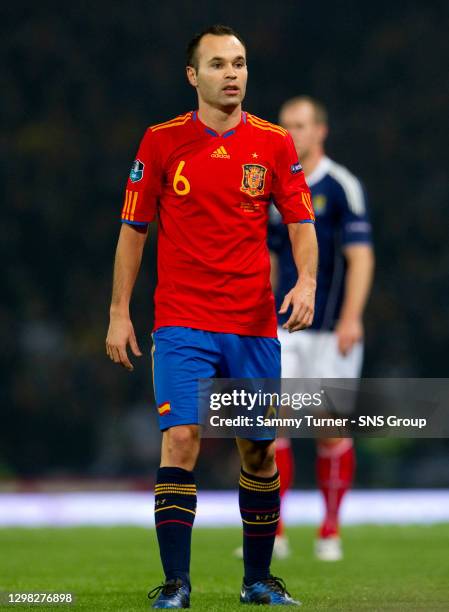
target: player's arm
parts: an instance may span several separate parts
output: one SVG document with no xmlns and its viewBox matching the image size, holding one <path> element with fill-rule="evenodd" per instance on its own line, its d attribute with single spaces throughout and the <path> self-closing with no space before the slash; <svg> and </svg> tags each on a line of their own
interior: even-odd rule
<svg viewBox="0 0 449 612">
<path fill-rule="evenodd" d="M 363 315 L 373 281 L 374 267 L 374 253 L 372 245 L 371 229 L 365 192 L 359 180 L 349 172 L 345 179 L 346 189 L 342 189 L 339 200 L 341 225 L 342 249 L 347 265 L 342 307 L 340 312 L 340 316 L 335 329 L 339 352 L 344 355 L 349 353 L 355 344 L 363 339 L 364 332 L 363 323 Z"/>
<path fill-rule="evenodd" d="M 141 262 L 143 250 L 148 231 L 148 226 L 133 226 L 123 223 L 121 229 L 117 246 L 114 265 L 112 297 L 110 308 L 110 320 L 106 343 L 106 351 L 111 360 L 122 365 L 129 370 L 133 371 L 133 366 L 129 360 L 127 352 L 128 343 L 135 356 L 141 356 L 141 352 L 138 346 L 133 325 L 130 318 L 129 307 L 132 293 Z"/>
<path fill-rule="evenodd" d="M 122 224 L 115 256 L 112 296 L 110 310 L 110 321 L 106 341 L 106 351 L 110 359 L 131 371 L 133 367 L 128 357 L 127 346 L 129 344 L 134 355 L 140 356 L 141 352 L 138 346 L 129 311 L 131 296 L 140 266 L 149 223 L 154 220 L 161 188 L 162 166 L 157 142 L 150 127 L 142 140 L 128 180 L 121 217 Z"/>
<path fill-rule="evenodd" d="M 343 250 L 347 263 L 347 268 L 344 292 L 344 297 L 340 317 L 336 327 L 339 351 L 345 356 L 356 343 L 362 340 L 364 332 L 363 325 L 363 315 L 372 285 L 375 261 L 373 249 L 371 244 L 349 244 Z"/>
<path fill-rule="evenodd" d="M 272 251 L 269 252 L 270 260 L 270 282 L 273 292 L 276 293 L 279 283 L 279 259 L 277 255 Z"/>
<path fill-rule="evenodd" d="M 286 295 L 279 311 L 281 315 L 285 313 L 291 305 L 292 309 L 289 319 L 284 323 L 283 328 L 291 332 L 306 328 L 312 324 L 314 313 L 318 251 L 317 239 L 314 225 L 310 223 L 292 223 L 287 225 L 291 244 L 293 257 L 298 273 L 298 282 Z"/>
<path fill-rule="evenodd" d="M 292 332 L 308 327 L 312 324 L 314 313 L 318 252 L 318 248 L 314 224 L 315 218 L 310 191 L 306 183 L 303 171 L 298 161 L 298 157 L 290 135 L 286 134 L 282 140 L 278 141 L 279 147 L 276 156 L 277 163 L 273 186 L 273 192 L 274 200 L 284 222 L 287 226 L 294 260 L 298 271 L 298 281 L 285 297 L 279 312 L 284 315 L 291 306 L 291 315 L 283 327 Z"/>
</svg>

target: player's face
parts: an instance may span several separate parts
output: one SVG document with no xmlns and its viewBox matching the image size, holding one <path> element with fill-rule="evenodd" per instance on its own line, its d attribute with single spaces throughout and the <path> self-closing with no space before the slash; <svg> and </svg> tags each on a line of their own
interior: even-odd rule
<svg viewBox="0 0 449 612">
<path fill-rule="evenodd" d="M 248 74 L 247 70 L 245 48 L 235 36 L 224 36 L 206 35 L 201 40 L 197 50 L 198 70 L 188 66 L 187 73 L 190 82 L 197 90 L 199 98 L 208 105 L 226 110 L 234 108 L 242 103 L 245 95 Z"/>
<path fill-rule="evenodd" d="M 290 132 L 300 160 L 306 159 L 311 153 L 313 154 L 317 149 L 322 147 L 327 131 L 326 126 L 315 121 L 315 112 L 313 106 L 307 102 L 300 102 L 293 106 L 289 106 L 281 112 L 280 119 L 281 125 Z"/>
</svg>

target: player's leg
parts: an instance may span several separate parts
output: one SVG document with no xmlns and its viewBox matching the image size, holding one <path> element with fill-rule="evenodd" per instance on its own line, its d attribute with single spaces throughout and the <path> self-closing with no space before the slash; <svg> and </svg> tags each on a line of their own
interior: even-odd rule
<svg viewBox="0 0 449 612">
<path fill-rule="evenodd" d="M 155 523 L 159 546 L 161 559 L 166 581 L 175 581 L 179 579 L 184 583 L 190 585 L 189 569 L 190 565 L 191 534 L 195 516 L 197 498 L 194 470 L 200 447 L 199 425 L 181 425 L 170 428 L 163 432 L 161 463 L 157 473 L 155 489 Z"/>
<path fill-rule="evenodd" d="M 294 472 L 294 458 L 292 449 L 290 439 L 286 438 L 277 438 L 276 443 L 276 452 L 275 459 L 280 479 L 280 489 L 281 511 L 276 533 L 273 552 L 273 556 L 280 559 L 287 558 L 290 553 L 288 538 L 286 537 L 282 517 L 282 505 L 284 496 L 288 491 L 292 485 Z M 298 356 L 296 350 L 295 334 L 291 334 L 279 327 L 278 332 L 278 337 L 281 344 L 281 369 L 283 378 L 295 378 L 301 376 L 298 372 Z M 239 546 L 233 553 L 239 558 L 243 558 L 243 547 Z"/>
<path fill-rule="evenodd" d="M 280 497 L 280 515 L 277 525 L 273 550 L 273 557 L 280 559 L 285 559 L 290 555 L 289 542 L 284 532 L 284 528 L 282 520 L 282 505 L 283 497 L 291 486 L 293 479 L 294 465 L 293 458 L 293 454 L 291 446 L 290 439 L 286 438 L 276 438 L 275 455 L 275 461 L 279 475 L 280 481 L 280 487 L 279 491 Z M 234 555 L 240 559 L 244 558 L 243 545 L 234 550 Z"/>
<path fill-rule="evenodd" d="M 315 549 L 316 556 L 321 560 L 332 561 L 341 560 L 343 553 L 339 530 L 339 521 L 341 506 L 345 495 L 351 487 L 355 471 L 355 453 L 352 438 L 322 438 L 317 441 L 316 475 L 318 486 L 323 496 L 325 512 L 324 517 L 319 529 Z M 361 343 L 357 344 L 347 356 L 343 356 L 339 353 L 335 334 L 326 332 L 317 334 L 317 340 L 320 344 L 323 358 L 320 362 L 316 375 L 323 378 L 359 378 L 361 370 L 363 357 L 363 347 Z M 347 412 L 351 412 L 353 406 L 347 406 Z"/>
<path fill-rule="evenodd" d="M 178 607 L 188 607 L 190 590 L 190 565 L 191 535 L 196 509 L 196 490 L 194 470 L 200 447 L 197 383 L 198 378 L 207 378 L 215 375 L 216 353 L 209 333 L 186 328 L 166 327 L 156 331 L 154 335 L 153 368 L 156 403 L 158 407 L 160 427 L 163 432 L 160 467 L 157 473 L 155 489 L 155 523 L 163 569 L 166 582 L 148 595 L 159 596 L 153 606 L 157 608 Z"/>
<path fill-rule="evenodd" d="M 280 513 L 280 489 L 279 476 L 275 461 L 275 442 L 271 439 L 247 439 L 237 438 L 237 444 L 241 460 L 241 470 L 239 484 L 239 503 L 243 529 L 244 578 L 240 599 L 242 603 L 261 603 L 274 605 L 297 604 L 290 596 L 281 581 L 271 576 L 270 567 L 276 530 Z M 224 349 L 227 360 L 226 369 L 229 377 L 268 379 L 280 380 L 280 345 L 277 339 L 228 335 Z"/>
<path fill-rule="evenodd" d="M 325 511 L 324 518 L 319 529 L 318 536 L 315 546 L 315 553 L 320 560 L 331 561 L 340 560 L 343 556 L 339 528 L 339 516 L 342 500 L 351 486 L 355 469 L 355 456 L 352 438 L 340 438 L 335 439 L 319 440 L 317 446 L 316 473 L 318 486 L 323 496 Z"/>
<path fill-rule="evenodd" d="M 275 440 L 267 441 L 247 440 L 237 438 L 237 444 L 242 464 L 239 485 L 239 503 L 243 526 L 244 578 L 240 599 L 242 603 L 252 603 L 276 605 L 298 604 L 286 590 L 282 581 L 269 573 L 275 536 L 280 513 L 280 484 L 275 459 Z"/>
<path fill-rule="evenodd" d="M 280 513 L 280 483 L 275 461 L 275 446 L 274 441 L 251 441 L 237 438 L 237 444 L 241 461 L 241 471 L 239 483 L 239 502 L 243 525 L 243 539 L 245 583 L 249 584 L 269 578 L 270 566 L 275 535 Z"/>
</svg>

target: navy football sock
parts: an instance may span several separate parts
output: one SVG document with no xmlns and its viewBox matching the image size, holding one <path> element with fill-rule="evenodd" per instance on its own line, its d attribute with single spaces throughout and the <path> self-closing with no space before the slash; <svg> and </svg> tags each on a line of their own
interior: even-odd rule
<svg viewBox="0 0 449 612">
<path fill-rule="evenodd" d="M 157 480 L 155 487 L 155 522 L 160 551 L 160 555 L 165 575 L 167 580 L 179 578 L 190 585 L 189 569 L 190 565 L 191 541 L 191 533 L 195 516 L 197 499 L 195 482 L 193 472 L 175 467 L 163 467 L 158 469 Z"/>
<path fill-rule="evenodd" d="M 260 580 L 268 578 L 270 571 L 270 566 L 275 536 L 280 514 L 280 486 L 278 473 L 269 478 L 262 478 L 248 474 L 242 470 L 240 475 L 239 490 L 239 503 L 243 526 L 243 548 L 244 556 L 245 584 L 249 585 Z"/>
</svg>

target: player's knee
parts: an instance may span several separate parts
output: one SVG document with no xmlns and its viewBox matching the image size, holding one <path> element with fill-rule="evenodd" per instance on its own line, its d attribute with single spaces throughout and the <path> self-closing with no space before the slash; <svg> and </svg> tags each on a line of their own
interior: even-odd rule
<svg viewBox="0 0 449 612">
<path fill-rule="evenodd" d="M 164 433 L 164 439 L 162 451 L 162 463 L 191 470 L 194 466 L 199 452 L 200 440 L 198 426 L 178 426 L 171 428 Z"/>
<path fill-rule="evenodd" d="M 317 441 L 318 448 L 331 449 L 337 446 L 349 446 L 353 443 L 351 438 L 319 438 Z"/>
<path fill-rule="evenodd" d="M 276 470 L 275 457 L 275 446 L 274 442 L 267 442 L 259 443 L 255 442 L 245 448 L 242 454 L 242 459 L 243 469 L 253 475 L 266 476 L 270 476 L 274 474 Z"/>
</svg>

